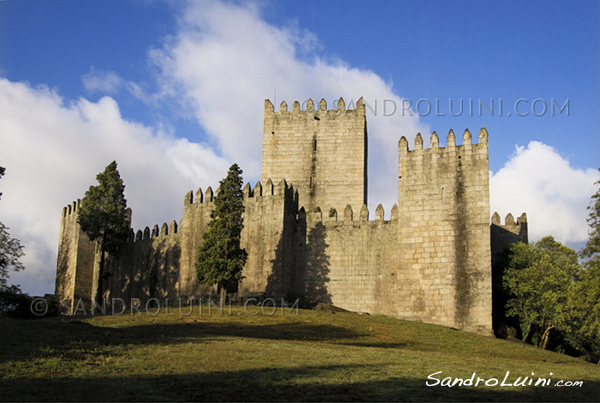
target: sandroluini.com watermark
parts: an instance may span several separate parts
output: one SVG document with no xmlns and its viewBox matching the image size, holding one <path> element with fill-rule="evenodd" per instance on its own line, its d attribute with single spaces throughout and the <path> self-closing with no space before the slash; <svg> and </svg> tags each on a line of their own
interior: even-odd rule
<svg viewBox="0 0 600 403">
<path fill-rule="evenodd" d="M 100 302 L 85 300 L 80 298 L 73 301 L 67 297 L 58 303 L 58 313 L 63 316 L 82 315 L 110 315 L 114 316 L 143 314 L 152 316 L 163 315 L 197 316 L 220 314 L 233 314 L 233 302 L 228 297 L 223 304 L 218 298 L 206 297 L 188 298 L 166 299 L 151 298 L 144 301 L 138 298 L 132 298 L 128 300 L 121 298 L 104 299 Z M 242 304 L 235 304 L 242 309 L 236 309 L 238 314 L 253 316 L 261 315 L 268 316 L 291 314 L 299 315 L 299 298 L 291 302 L 283 298 L 256 298 L 246 298 Z M 44 298 L 35 298 L 31 304 L 31 312 L 37 316 L 44 316 L 50 311 L 50 303 Z"/>
<path fill-rule="evenodd" d="M 527 376 L 518 376 L 512 375 L 507 370 L 502 378 L 492 377 L 479 377 L 475 371 L 469 378 L 464 378 L 448 376 L 444 376 L 442 371 L 438 371 L 430 374 L 425 382 L 427 387 L 446 387 L 450 388 L 457 387 L 546 387 L 550 386 L 559 387 L 583 387 L 583 380 L 575 381 L 553 378 L 554 373 L 550 372 L 547 377 L 536 376 L 534 372 Z"/>
<path fill-rule="evenodd" d="M 428 116 L 445 117 L 525 117 L 570 116 L 571 112 L 570 98 L 562 99 L 548 98 L 528 98 L 524 97 L 512 100 L 501 98 L 436 98 L 402 99 L 382 98 L 362 99 L 366 113 L 375 117 L 380 116 L 386 117 L 397 116 L 413 116 L 424 117 Z M 356 111 L 357 101 L 351 99 L 346 102 L 345 110 L 338 109 L 338 113 L 347 113 L 353 110 Z M 306 113 L 318 113 L 319 109 L 308 109 L 309 102 L 307 98 L 300 105 L 300 109 Z M 332 106 L 337 107 L 339 99 L 333 99 Z"/>
</svg>

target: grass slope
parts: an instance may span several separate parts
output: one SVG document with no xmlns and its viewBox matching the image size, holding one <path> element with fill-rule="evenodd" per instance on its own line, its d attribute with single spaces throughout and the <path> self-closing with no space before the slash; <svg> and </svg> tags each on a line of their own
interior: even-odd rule
<svg viewBox="0 0 600 403">
<path fill-rule="evenodd" d="M 570 357 L 538 349 L 528 345 L 470 334 L 438 326 L 400 320 L 388 317 L 300 310 L 298 314 L 278 311 L 274 316 L 262 315 L 250 316 L 240 307 L 234 307 L 231 315 L 204 311 L 201 316 L 197 310 L 189 316 L 181 316 L 177 309 L 171 309 L 170 316 L 163 311 L 155 316 L 144 314 L 79 318 L 62 317 L 28 321 L 2 318 L 0 322 L 0 399 L 4 401 L 21 400 L 44 401 L 182 401 L 189 400 L 232 401 L 511 401 L 598 401 L 600 397 L 600 367 Z M 502 380 L 508 370 L 511 384 L 517 377 L 552 378 L 550 386 L 494 387 L 463 387 L 426 386 L 427 376 L 442 370 L 436 377 L 470 378 L 475 371 L 478 378 Z M 554 386 L 560 381 L 583 381 L 583 386 L 565 387 Z"/>
</svg>

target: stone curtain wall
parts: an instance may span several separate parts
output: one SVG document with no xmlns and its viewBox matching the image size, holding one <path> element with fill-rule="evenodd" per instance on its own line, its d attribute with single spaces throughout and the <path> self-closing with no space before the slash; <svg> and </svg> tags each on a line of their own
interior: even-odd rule
<svg viewBox="0 0 600 403">
<path fill-rule="evenodd" d="M 496 261 L 500 254 L 514 243 L 521 242 L 528 243 L 527 218 L 526 214 L 524 213 L 515 221 L 513 216 L 510 212 L 505 218 L 505 225 L 501 225 L 501 220 L 499 215 L 496 211 L 492 216 L 491 235 L 492 267 L 496 266 Z"/>
<path fill-rule="evenodd" d="M 362 206 L 367 201 L 367 138 L 365 108 L 361 98 L 357 103 L 356 109 L 345 109 L 344 99 L 340 99 L 335 110 L 327 110 L 326 100 L 321 100 L 316 110 L 312 100 L 308 100 L 305 110 L 301 110 L 300 102 L 294 102 L 290 112 L 285 101 L 281 103 L 279 112 L 275 112 L 272 104 L 268 99 L 265 102 L 262 164 L 261 178 L 264 184 L 269 177 L 276 183 L 284 179 L 293 184 L 299 193 L 299 204 L 309 211 L 316 207 L 329 209 L 333 207 L 341 212 L 348 203 L 354 206 Z"/>
<path fill-rule="evenodd" d="M 265 292 L 272 296 L 286 296 L 290 294 L 291 284 L 293 278 L 294 254 L 293 245 L 297 208 L 297 196 L 293 187 L 282 180 L 275 187 L 269 178 L 264 189 L 260 181 L 251 191 L 248 185 L 244 190 L 245 200 L 244 227 L 242 234 L 241 245 L 249 255 L 243 273 L 246 278 L 239 285 L 239 293 L 261 293 Z"/>
<path fill-rule="evenodd" d="M 156 224 L 151 231 L 147 226 L 144 231 L 138 230 L 135 237 L 131 237 L 128 245 L 118 259 L 112 257 L 106 260 L 106 271 L 111 273 L 104 284 L 105 296 L 108 300 L 115 298 L 121 298 L 128 302 L 133 298 L 140 298 L 143 302 L 150 298 L 175 298 L 180 293 L 179 286 L 181 259 L 181 233 L 178 233 L 178 225 L 174 220 L 168 227 L 166 223 L 159 228 Z"/>
<path fill-rule="evenodd" d="M 214 193 L 211 187 L 208 187 L 204 193 L 200 188 L 196 191 L 195 196 L 191 190 L 184 197 L 183 217 L 181 221 L 180 231 L 181 233 L 181 253 L 179 287 L 180 296 L 191 296 L 210 293 L 214 287 L 204 286 L 200 285 L 197 281 L 195 270 L 195 263 L 198 249 L 203 240 L 202 236 L 207 231 L 210 220 L 210 214 L 214 207 L 213 197 Z"/>
<path fill-rule="evenodd" d="M 513 318 L 507 317 L 505 311 L 505 306 L 508 300 L 508 296 L 503 287 L 503 277 L 504 271 L 500 261 L 503 253 L 509 249 L 512 244 L 520 242 L 528 243 L 527 218 L 525 212 L 515 221 L 513 216 L 510 212 L 505 218 L 505 223 L 503 226 L 499 215 L 496 211 L 492 217 L 491 232 L 492 272 L 493 302 L 492 317 L 495 332 L 502 332 L 502 328 L 506 325 L 518 328 L 518 322 Z"/>
<path fill-rule="evenodd" d="M 199 285 L 196 278 L 195 265 L 198 249 L 208 228 L 211 212 L 214 208 L 213 191 L 209 186 L 204 194 L 200 188 L 194 195 L 191 191 L 184 197 L 183 218 L 179 227 L 174 220 L 169 227 L 166 223 L 159 229 L 158 224 L 151 230 L 147 226 L 144 231 L 138 230 L 120 257 L 107 259 L 107 270 L 112 274 L 105 282 L 105 298 L 122 298 L 127 301 L 137 297 L 143 302 L 150 298 L 168 299 L 189 298 L 216 293 L 216 286 Z M 283 181 L 274 187 L 269 179 L 264 189 L 259 181 L 252 190 L 248 184 L 244 190 L 245 201 L 244 228 L 242 232 L 241 246 L 248 252 L 248 260 L 243 273 L 245 278 L 239 286 L 238 293 L 266 293 L 270 295 L 289 296 L 292 288 L 294 259 L 293 243 L 295 232 L 297 205 L 297 196 L 293 188 Z M 151 293 L 151 282 L 156 290 Z"/>
<path fill-rule="evenodd" d="M 353 311 L 375 313 L 390 313 L 389 298 L 382 291 L 396 281 L 394 274 L 397 269 L 398 255 L 397 240 L 398 224 L 394 217 L 391 221 L 383 221 L 383 208 L 378 208 L 379 213 L 374 221 L 368 221 L 368 210 L 361 208 L 362 214 L 355 214 L 349 204 L 340 215 L 335 209 L 323 214 L 319 208 L 307 214 L 299 214 L 299 227 L 306 230 L 299 230 L 298 244 L 303 246 L 296 270 L 296 293 L 314 300 L 332 304 Z"/>
</svg>

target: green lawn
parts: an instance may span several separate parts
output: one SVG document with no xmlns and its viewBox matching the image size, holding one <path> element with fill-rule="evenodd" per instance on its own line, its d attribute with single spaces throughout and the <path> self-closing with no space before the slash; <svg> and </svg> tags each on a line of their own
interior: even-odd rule
<svg viewBox="0 0 600 403">
<path fill-rule="evenodd" d="M 37 320 L 0 319 L 0 399 L 5 401 L 22 400 L 45 401 L 170 401 L 174 400 L 279 401 L 490 401 L 600 401 L 600 367 L 571 357 L 541 350 L 529 345 L 470 334 L 446 328 L 387 317 L 303 310 L 265 315 L 248 316 L 241 307 L 233 307 L 232 315 L 203 312 L 181 317 L 176 307 L 169 316 L 162 312 L 155 316 L 144 314 L 79 318 L 60 317 Z M 470 378 L 473 374 L 492 383 L 495 377 L 501 382 L 509 370 L 508 384 L 514 382 L 517 377 L 552 378 L 551 385 L 512 387 L 489 386 L 467 387 L 426 386 L 427 376 L 442 370 L 435 378 Z M 554 385 L 560 381 L 583 381 L 582 386 L 560 387 Z"/>
</svg>

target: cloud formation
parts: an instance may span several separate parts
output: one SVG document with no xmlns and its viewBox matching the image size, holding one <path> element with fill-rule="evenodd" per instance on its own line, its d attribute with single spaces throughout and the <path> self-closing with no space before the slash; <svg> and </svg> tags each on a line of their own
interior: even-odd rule
<svg viewBox="0 0 600 403">
<path fill-rule="evenodd" d="M 3 194 L 0 204 L 0 220 L 10 228 L 11 236 L 21 240 L 26 247 L 23 261 L 27 270 L 12 275 L 12 281 L 21 284 L 25 290 L 37 293 L 53 291 L 60 216 L 63 206 L 82 196 L 100 171 L 114 159 L 118 162 L 121 175 L 125 182 L 127 203 L 133 207 L 133 225 L 137 228 L 181 219 L 183 196 L 188 190 L 210 185 L 215 186 L 226 173 L 228 163 L 203 145 L 176 138 L 170 134 L 123 119 L 116 101 L 107 96 L 95 103 L 82 99 L 71 102 L 62 99 L 57 92 L 45 87 L 34 88 L 24 83 L 15 83 L 0 78 L 0 162 L 7 170 L 0 183 Z"/>
<path fill-rule="evenodd" d="M 588 227 L 586 221 L 588 215 L 587 206 L 596 189 L 595 182 L 600 179 L 600 173 L 594 169 L 579 170 L 575 168 L 553 148 L 540 142 L 532 141 L 527 147 L 517 146 L 515 152 L 505 166 L 490 177 L 491 198 L 491 212 L 497 211 L 503 217 L 510 212 L 516 217 L 523 212 L 527 212 L 530 241 L 536 241 L 545 236 L 552 235 L 559 241 L 572 243 L 586 241 L 588 237 Z"/>
<path fill-rule="evenodd" d="M 258 179 L 260 174 L 264 98 L 274 100 L 276 110 L 284 99 L 290 106 L 295 99 L 302 102 L 312 97 L 316 104 L 323 97 L 333 109 L 333 101 L 343 96 L 348 106 L 362 96 L 372 110 L 368 110 L 369 134 L 369 204 L 372 208 L 382 202 L 388 212 L 397 198 L 397 142 L 402 135 L 412 139 L 418 131 L 427 132 L 427 128 L 416 117 L 404 116 L 398 113 L 383 117 L 383 103 L 386 99 L 390 108 L 395 101 L 400 111 L 401 97 L 394 92 L 393 85 L 369 70 L 355 68 L 336 58 L 325 60 L 315 51 L 320 48 L 315 35 L 300 30 L 292 22 L 288 26 L 276 27 L 265 22 L 257 6 L 240 6 L 217 2 L 188 2 L 179 21 L 179 31 L 163 48 L 152 51 L 150 55 L 161 71 L 162 93 L 175 95 L 184 108 L 189 108 L 220 153 L 230 160 L 238 162 L 249 178 Z"/>
<path fill-rule="evenodd" d="M 112 71 L 107 72 L 103 71 L 98 71 L 93 67 L 91 67 L 89 72 L 82 77 L 82 83 L 88 92 L 99 92 L 112 95 L 116 94 L 122 86 L 126 84 L 124 80 L 116 73 Z"/>
</svg>

